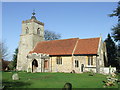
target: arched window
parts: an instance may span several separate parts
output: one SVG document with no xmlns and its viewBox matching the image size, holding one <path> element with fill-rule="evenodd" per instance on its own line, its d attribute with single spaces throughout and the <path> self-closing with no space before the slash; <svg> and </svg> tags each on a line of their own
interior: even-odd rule
<svg viewBox="0 0 120 90">
<path fill-rule="evenodd" d="M 37 34 L 40 34 L 40 28 L 37 29 Z"/>
<path fill-rule="evenodd" d="M 29 28 L 27 26 L 26 28 L 26 34 L 30 33 L 29 32 Z"/>
</svg>

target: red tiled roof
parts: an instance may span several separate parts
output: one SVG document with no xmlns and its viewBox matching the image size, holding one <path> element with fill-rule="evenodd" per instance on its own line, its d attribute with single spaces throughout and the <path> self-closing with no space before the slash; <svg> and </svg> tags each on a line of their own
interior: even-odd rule
<svg viewBox="0 0 120 90">
<path fill-rule="evenodd" d="M 79 39 L 77 45 L 76 49 L 75 50 L 74 54 L 97 54 L 98 49 L 99 41 L 100 38 L 92 38 L 88 39 Z"/>
<path fill-rule="evenodd" d="M 75 38 L 71 38 L 71 39 L 55 40 L 49 41 L 45 41 L 37 43 L 37 44 L 34 49 L 34 50 L 29 53 L 43 53 L 51 55 L 72 55 L 72 53 L 74 54 L 97 54 L 98 47 L 99 43 L 99 39 L 101 38 L 95 38 L 83 39 Z M 73 52 L 74 50 L 74 53 Z"/>
<path fill-rule="evenodd" d="M 76 43 L 79 38 L 73 38 L 71 39 L 56 40 L 48 41 L 39 42 L 36 46 L 33 51 L 29 52 L 31 53 L 35 53 L 33 52 L 38 53 L 43 53 L 51 55 L 71 55 L 75 46 Z"/>
</svg>

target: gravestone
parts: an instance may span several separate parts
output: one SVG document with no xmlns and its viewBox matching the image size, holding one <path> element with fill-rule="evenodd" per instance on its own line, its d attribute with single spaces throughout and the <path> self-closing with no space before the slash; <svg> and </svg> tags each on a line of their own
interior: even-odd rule
<svg viewBox="0 0 120 90">
<path fill-rule="evenodd" d="M 19 77 L 17 73 L 14 73 L 12 76 L 12 80 L 19 80 Z"/>
<path fill-rule="evenodd" d="M 72 84 L 70 83 L 65 83 L 63 90 L 72 90 Z"/>
</svg>

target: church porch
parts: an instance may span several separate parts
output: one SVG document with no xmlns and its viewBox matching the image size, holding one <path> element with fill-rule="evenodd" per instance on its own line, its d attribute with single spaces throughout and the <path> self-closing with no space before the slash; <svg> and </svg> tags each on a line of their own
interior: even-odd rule
<svg viewBox="0 0 120 90">
<path fill-rule="evenodd" d="M 49 66 L 49 55 L 48 54 L 44 54 L 38 53 L 40 54 L 34 53 L 30 54 L 28 54 L 27 59 L 28 57 L 28 61 L 27 72 L 49 72 L 50 71 Z"/>
</svg>

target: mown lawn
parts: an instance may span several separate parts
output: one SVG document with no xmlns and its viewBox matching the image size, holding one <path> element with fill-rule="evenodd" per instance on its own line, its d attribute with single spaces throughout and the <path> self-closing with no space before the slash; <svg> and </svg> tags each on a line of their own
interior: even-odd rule
<svg viewBox="0 0 120 90">
<path fill-rule="evenodd" d="M 20 78 L 20 80 L 14 81 L 12 79 L 12 74 L 16 72 L 2 72 L 3 87 L 4 86 L 8 88 L 15 88 L 13 87 L 22 88 L 63 88 L 64 84 L 68 82 L 71 83 L 73 88 L 103 88 L 103 84 L 104 85 L 102 81 L 105 80 L 106 80 L 106 75 L 96 74 L 94 75 L 96 76 L 89 76 L 89 74 L 87 73 L 80 74 L 66 73 L 30 73 L 22 72 L 18 72 L 18 74 Z M 117 88 L 117 84 L 116 86 L 112 87 L 113 88 Z"/>
</svg>

